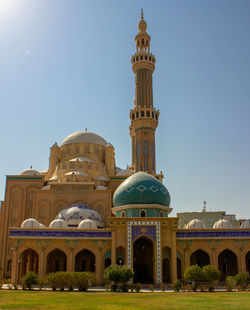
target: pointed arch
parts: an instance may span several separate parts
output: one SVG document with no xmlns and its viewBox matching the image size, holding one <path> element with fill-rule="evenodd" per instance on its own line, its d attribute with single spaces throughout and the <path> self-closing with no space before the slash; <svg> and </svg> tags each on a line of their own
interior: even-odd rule
<svg viewBox="0 0 250 310">
<path fill-rule="evenodd" d="M 39 256 L 37 252 L 34 250 L 30 248 L 29 248 L 25 250 L 20 254 L 20 258 L 18 262 L 19 266 L 19 279 L 23 278 L 23 277 L 27 272 L 32 271 L 36 273 L 38 273 Z"/>
<path fill-rule="evenodd" d="M 79 251 L 75 258 L 75 271 L 77 272 L 81 272 L 86 271 L 95 272 L 95 257 L 94 253 L 87 249 L 86 249 Z"/>
<path fill-rule="evenodd" d="M 227 276 L 232 275 L 234 275 L 238 273 L 238 267 L 237 256 L 231 250 L 225 249 L 225 250 L 221 252 L 218 256 L 218 266 L 221 273 L 221 280 L 225 280 Z"/>
<path fill-rule="evenodd" d="M 53 249 L 55 250 L 50 251 L 47 256 L 47 265 L 46 272 L 48 273 L 62 271 L 66 271 L 67 269 L 67 256 L 62 250 L 58 249 Z"/>
<path fill-rule="evenodd" d="M 210 263 L 210 259 L 208 254 L 204 250 L 198 249 L 191 254 L 190 259 L 190 265 L 198 265 L 199 267 L 203 267 L 203 266 L 211 264 Z"/>
</svg>

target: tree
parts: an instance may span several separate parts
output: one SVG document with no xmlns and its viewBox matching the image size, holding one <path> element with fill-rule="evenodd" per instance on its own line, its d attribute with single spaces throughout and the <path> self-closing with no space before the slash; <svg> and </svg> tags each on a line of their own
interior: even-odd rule
<svg viewBox="0 0 250 310">
<path fill-rule="evenodd" d="M 26 287 L 30 290 L 32 286 L 36 285 L 38 283 L 37 274 L 35 272 L 31 271 L 27 273 L 24 277 L 24 282 Z"/>
<path fill-rule="evenodd" d="M 205 280 L 208 282 L 209 282 L 208 289 L 209 291 L 213 291 L 214 289 L 213 281 L 214 282 L 218 280 L 219 280 L 221 274 L 219 270 L 217 270 L 214 266 L 210 265 L 207 265 L 202 268 Z"/>
<path fill-rule="evenodd" d="M 245 285 L 246 287 L 247 278 L 248 280 L 248 275 L 243 273 L 239 273 L 235 275 L 234 278 L 237 286 L 238 286 L 242 289 Z"/>
<path fill-rule="evenodd" d="M 193 265 L 186 268 L 184 274 L 184 278 L 186 281 L 199 282 L 204 280 L 204 274 L 201 268 L 197 265 Z"/>
<path fill-rule="evenodd" d="M 132 279 L 134 274 L 133 270 L 129 267 L 125 266 L 113 265 L 111 265 L 105 269 L 104 277 L 107 281 L 111 282 L 111 289 L 112 291 L 116 291 L 118 288 L 118 286 L 119 284 L 122 291 L 127 291 L 128 289 L 127 283 Z"/>
</svg>

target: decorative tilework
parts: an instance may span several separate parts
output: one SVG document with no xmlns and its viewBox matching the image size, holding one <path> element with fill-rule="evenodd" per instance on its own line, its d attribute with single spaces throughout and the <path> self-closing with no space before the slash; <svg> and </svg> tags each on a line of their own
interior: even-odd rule
<svg viewBox="0 0 250 310">
<path fill-rule="evenodd" d="M 248 237 L 250 238 L 250 230 L 246 231 L 245 229 L 244 231 L 239 229 L 240 230 L 230 230 L 210 231 L 177 231 L 176 234 L 176 238 L 224 238 L 245 237 L 243 238 Z"/>
<path fill-rule="evenodd" d="M 132 226 L 132 241 L 134 241 L 137 237 L 142 236 L 147 236 L 154 240 L 155 242 L 156 238 L 156 229 L 155 225 L 151 226 L 145 226 L 136 225 Z"/>
<path fill-rule="evenodd" d="M 14 230 L 10 230 L 10 236 L 13 237 L 29 237 L 50 238 L 111 238 L 111 231 L 69 231 L 65 230 L 61 231 L 53 230 L 16 230 L 12 229 Z"/>
</svg>

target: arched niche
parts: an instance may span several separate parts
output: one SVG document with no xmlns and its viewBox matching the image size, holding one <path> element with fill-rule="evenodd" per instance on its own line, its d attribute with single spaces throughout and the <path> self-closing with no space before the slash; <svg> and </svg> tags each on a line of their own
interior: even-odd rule
<svg viewBox="0 0 250 310">
<path fill-rule="evenodd" d="M 19 279 L 23 278 L 24 275 L 30 271 L 32 271 L 36 273 L 38 273 L 39 256 L 37 252 L 34 250 L 30 248 L 29 248 L 22 252 L 18 261 Z"/>
<path fill-rule="evenodd" d="M 147 283 L 154 283 L 154 246 L 153 241 L 152 241 L 148 238 L 144 237 L 140 237 L 134 241 L 133 246 L 133 260 L 134 278 L 134 282 Z"/>
<path fill-rule="evenodd" d="M 169 247 L 164 247 L 162 250 L 162 277 L 163 283 L 170 283 L 170 266 L 171 252 Z"/>
<path fill-rule="evenodd" d="M 81 251 L 76 255 L 75 260 L 75 271 L 80 272 L 86 271 L 95 272 L 95 255 L 90 251 L 86 249 Z"/>
<path fill-rule="evenodd" d="M 227 249 L 226 249 L 219 254 L 218 259 L 218 266 L 221 273 L 221 280 L 225 280 L 227 276 L 232 275 L 234 275 L 238 273 L 238 267 L 237 256 L 231 251 Z"/>
<path fill-rule="evenodd" d="M 120 246 L 116 249 L 116 264 L 121 266 L 124 265 L 125 261 L 125 251 L 124 247 Z"/>
<path fill-rule="evenodd" d="M 245 257 L 246 269 L 247 272 L 250 277 L 250 250 L 246 255 Z"/>
<path fill-rule="evenodd" d="M 190 265 L 197 265 L 202 268 L 203 266 L 211 264 L 210 263 L 210 259 L 208 254 L 204 251 L 200 249 L 192 253 L 192 255 L 190 257 Z"/>
<path fill-rule="evenodd" d="M 47 273 L 62 271 L 66 271 L 67 269 L 67 257 L 65 253 L 62 250 L 56 249 L 52 251 L 47 255 Z"/>
</svg>

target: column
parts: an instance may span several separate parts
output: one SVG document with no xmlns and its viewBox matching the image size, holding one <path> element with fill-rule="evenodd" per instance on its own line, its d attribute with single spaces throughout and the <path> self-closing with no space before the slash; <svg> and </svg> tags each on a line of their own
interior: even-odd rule
<svg viewBox="0 0 250 310">
<path fill-rule="evenodd" d="M 98 251 L 96 257 L 96 283 L 97 285 L 101 285 L 102 279 L 102 268 L 103 270 L 102 265 L 103 265 L 102 258 L 102 248 L 100 247 L 98 247 Z"/>
<path fill-rule="evenodd" d="M 246 266 L 244 251 L 244 248 L 242 247 L 241 246 L 239 255 L 241 263 L 240 266 L 241 264 L 241 269 L 240 267 L 238 272 L 245 273 L 247 273 Z"/>
<path fill-rule="evenodd" d="M 11 278 L 11 282 L 13 283 L 17 283 L 18 279 L 18 254 L 17 247 L 14 247 L 12 250 L 12 263 Z"/>
<path fill-rule="evenodd" d="M 176 252 L 176 231 L 172 231 L 171 254 L 171 282 L 173 283 L 177 278 L 177 269 Z"/>
<path fill-rule="evenodd" d="M 114 231 L 112 231 L 112 240 L 111 255 L 111 262 L 112 266 L 114 264 L 116 264 L 116 232 Z"/>
<path fill-rule="evenodd" d="M 45 249 L 46 248 L 42 247 L 40 252 L 39 255 L 38 271 L 38 277 L 41 278 L 45 276 L 45 269 L 44 271 L 45 267 L 44 269 L 45 265 Z"/>
</svg>

